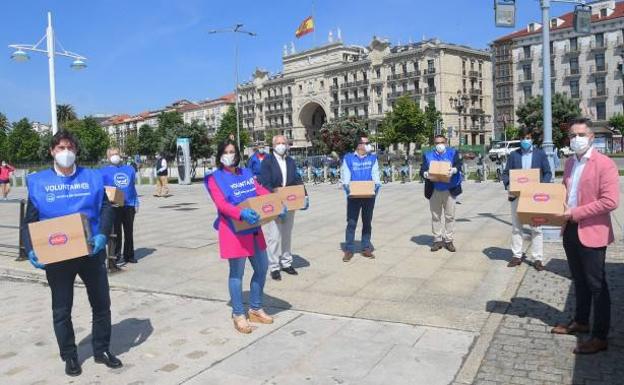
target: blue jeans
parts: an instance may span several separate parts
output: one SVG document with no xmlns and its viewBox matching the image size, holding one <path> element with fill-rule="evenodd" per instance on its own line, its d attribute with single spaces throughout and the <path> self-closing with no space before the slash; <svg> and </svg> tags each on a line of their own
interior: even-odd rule
<svg viewBox="0 0 624 385">
<path fill-rule="evenodd" d="M 262 309 L 263 289 L 265 284 L 268 267 L 268 259 L 266 251 L 259 249 L 256 242 L 254 256 L 247 258 L 234 258 L 228 260 L 230 268 L 228 285 L 229 285 L 230 300 L 233 310 L 233 315 L 237 316 L 245 314 L 243 303 L 242 288 L 242 280 L 244 273 L 246 260 L 249 259 L 254 271 L 250 286 L 249 307 L 254 310 Z"/>
<path fill-rule="evenodd" d="M 355 232 L 361 209 L 362 215 L 362 220 L 363 224 L 362 229 L 362 237 L 361 241 L 362 249 L 372 249 L 371 241 L 373 212 L 375 201 L 375 198 L 347 198 L 347 225 L 345 233 L 345 251 L 354 252 L 354 246 Z"/>
</svg>

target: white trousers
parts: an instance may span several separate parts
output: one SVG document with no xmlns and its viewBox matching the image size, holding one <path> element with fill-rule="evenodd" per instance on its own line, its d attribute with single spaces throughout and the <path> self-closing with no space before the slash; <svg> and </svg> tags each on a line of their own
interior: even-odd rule
<svg viewBox="0 0 624 385">
<path fill-rule="evenodd" d="M 294 221 L 295 211 L 289 211 L 283 220 L 279 218 L 263 226 L 263 231 L 266 239 L 267 247 L 267 251 L 269 262 L 269 271 L 274 271 L 290 267 L 293 259 L 291 252 L 291 244 L 292 232 Z"/>
<path fill-rule="evenodd" d="M 432 231 L 434 238 L 434 242 L 452 242 L 454 233 L 455 211 L 455 206 L 456 202 L 455 197 L 452 196 L 448 190 L 444 191 L 434 190 L 432 195 L 429 200 L 432 219 Z M 442 222 L 442 218 L 444 218 L 444 223 Z"/>
<path fill-rule="evenodd" d="M 519 198 L 511 202 L 512 231 L 511 244 L 511 249 L 514 257 L 518 258 L 522 258 L 523 236 L 523 226 L 520 222 L 517 212 Z M 531 233 L 531 242 L 530 255 L 534 261 L 543 261 L 543 235 L 541 226 L 535 227 L 530 225 Z"/>
</svg>

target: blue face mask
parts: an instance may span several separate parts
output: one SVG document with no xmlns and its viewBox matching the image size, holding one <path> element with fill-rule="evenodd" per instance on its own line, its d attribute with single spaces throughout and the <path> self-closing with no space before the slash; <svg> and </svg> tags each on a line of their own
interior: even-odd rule
<svg viewBox="0 0 624 385">
<path fill-rule="evenodd" d="M 526 151 L 527 151 L 530 149 L 531 149 L 533 143 L 531 139 L 522 139 L 520 145 L 521 143 L 521 148 Z"/>
</svg>

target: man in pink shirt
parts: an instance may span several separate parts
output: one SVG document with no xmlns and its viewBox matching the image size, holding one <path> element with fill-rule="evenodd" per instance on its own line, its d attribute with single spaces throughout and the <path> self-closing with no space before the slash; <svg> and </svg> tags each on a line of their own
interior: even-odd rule
<svg viewBox="0 0 624 385">
<path fill-rule="evenodd" d="M 567 325 L 557 325 L 551 333 L 562 334 L 592 333 L 588 340 L 579 342 L 574 350 L 574 354 L 593 354 L 608 349 L 607 337 L 609 332 L 611 304 L 605 269 L 606 247 L 615 240 L 609 213 L 618 207 L 620 194 L 618 169 L 613 161 L 592 147 L 594 136 L 588 119 L 577 119 L 572 122 L 569 133 L 571 148 L 576 154 L 566 161 L 563 182 L 567 189 L 566 211 L 563 215 L 566 221 L 563 230 L 563 243 L 575 289 L 576 306 L 574 319 Z M 593 304 L 593 321 L 590 328 L 590 315 Z"/>
<path fill-rule="evenodd" d="M 2 199 L 6 201 L 10 190 L 10 177 L 11 173 L 13 173 L 15 169 L 11 166 L 7 164 L 7 162 L 3 160 L 0 166 L 0 194 L 2 195 Z"/>
</svg>

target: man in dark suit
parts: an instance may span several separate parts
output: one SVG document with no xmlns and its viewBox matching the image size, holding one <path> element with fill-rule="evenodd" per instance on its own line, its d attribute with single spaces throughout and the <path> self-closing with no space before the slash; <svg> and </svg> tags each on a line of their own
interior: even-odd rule
<svg viewBox="0 0 624 385">
<path fill-rule="evenodd" d="M 292 266 L 291 242 L 295 211 L 288 211 L 284 217 L 280 217 L 264 226 L 271 276 L 275 280 L 281 280 L 280 270 L 292 275 L 298 275 L 297 271 Z M 273 148 L 273 153 L 262 161 L 258 180 L 263 186 L 272 191 L 280 187 L 302 185 L 303 181 L 297 171 L 294 159 L 287 154 L 288 147 L 286 138 L 282 135 L 275 135 L 272 140 Z M 309 200 L 306 194 L 306 204 L 304 210 L 308 208 Z"/>
<path fill-rule="evenodd" d="M 509 178 L 510 170 L 517 169 L 540 169 L 540 183 L 551 183 L 553 177 L 547 156 L 543 150 L 534 145 L 534 131 L 530 128 L 524 127 L 521 132 L 521 147 L 517 150 L 510 153 L 502 178 L 506 191 L 509 187 Z M 513 255 L 512 260 L 509 262 L 508 267 L 514 267 L 520 265 L 522 261 L 523 229 L 517 214 L 518 200 L 516 196 L 508 193 L 508 199 L 511 203 L 512 219 L 512 235 L 511 248 Z M 536 270 L 540 271 L 544 270 L 543 259 L 543 236 L 541 226 L 531 226 L 531 252 L 533 260 L 533 265 Z"/>
</svg>

